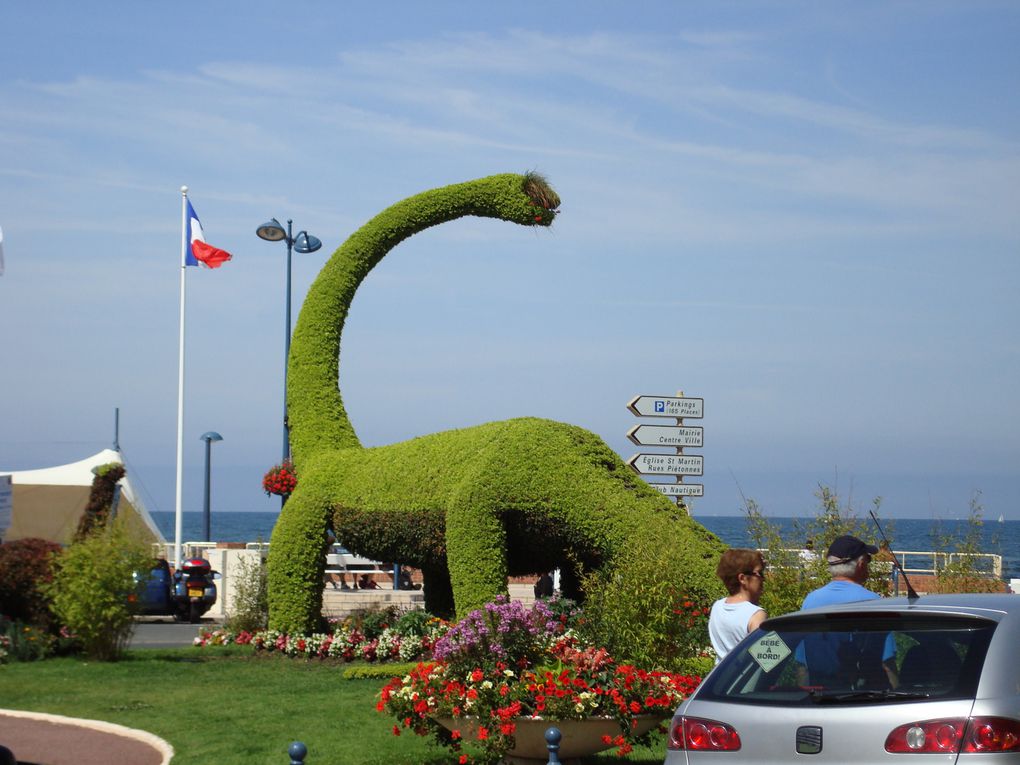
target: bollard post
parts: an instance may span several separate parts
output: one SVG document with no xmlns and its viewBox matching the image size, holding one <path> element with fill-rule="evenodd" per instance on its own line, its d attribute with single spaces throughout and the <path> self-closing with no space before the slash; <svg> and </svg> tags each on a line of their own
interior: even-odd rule
<svg viewBox="0 0 1020 765">
<path fill-rule="evenodd" d="M 296 741 L 289 746 L 288 752 L 290 757 L 290 761 L 289 765 L 303 765 L 307 752 L 307 748 L 302 742 Z"/>
<path fill-rule="evenodd" d="M 554 726 L 547 729 L 544 736 L 547 743 L 547 747 L 549 754 L 548 761 L 548 765 L 560 765 L 559 752 L 562 735 L 560 730 Z"/>
</svg>

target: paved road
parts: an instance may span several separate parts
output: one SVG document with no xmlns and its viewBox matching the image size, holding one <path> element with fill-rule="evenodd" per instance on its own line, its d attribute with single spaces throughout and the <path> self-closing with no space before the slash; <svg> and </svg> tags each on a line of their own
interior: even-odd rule
<svg viewBox="0 0 1020 765">
<path fill-rule="evenodd" d="M 169 648 L 193 645 L 193 640 L 198 634 L 200 628 L 212 629 L 220 625 L 212 619 L 203 619 L 200 625 L 174 622 L 170 616 L 163 619 L 155 617 L 143 617 L 136 620 L 135 630 L 129 645 L 131 649 L 148 648 Z"/>
</svg>

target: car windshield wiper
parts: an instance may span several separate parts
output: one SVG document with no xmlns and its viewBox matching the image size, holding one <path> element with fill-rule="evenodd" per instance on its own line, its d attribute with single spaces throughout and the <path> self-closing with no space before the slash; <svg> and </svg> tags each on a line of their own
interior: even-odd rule
<svg viewBox="0 0 1020 765">
<path fill-rule="evenodd" d="M 836 692 L 830 692 L 812 691 L 811 700 L 818 704 L 840 703 L 847 702 L 892 701 L 924 699 L 930 697 L 930 693 L 917 691 L 886 690 L 867 690 Z"/>
</svg>

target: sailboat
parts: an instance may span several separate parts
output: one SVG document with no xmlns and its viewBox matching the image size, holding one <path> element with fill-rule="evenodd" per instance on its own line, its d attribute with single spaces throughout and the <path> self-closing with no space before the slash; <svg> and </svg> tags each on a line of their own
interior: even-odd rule
<svg viewBox="0 0 1020 765">
<path fill-rule="evenodd" d="M 999 523 L 1003 523 L 1004 521 L 1004 516 L 1001 512 L 997 520 Z"/>
</svg>

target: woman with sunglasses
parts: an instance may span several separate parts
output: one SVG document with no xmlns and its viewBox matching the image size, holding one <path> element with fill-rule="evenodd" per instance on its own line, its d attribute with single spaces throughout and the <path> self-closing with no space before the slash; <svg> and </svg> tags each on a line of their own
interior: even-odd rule
<svg viewBox="0 0 1020 765">
<path fill-rule="evenodd" d="M 766 619 L 766 613 L 758 604 L 763 591 L 765 571 L 765 562 L 761 553 L 753 549 L 731 548 L 722 554 L 716 572 L 730 595 L 716 601 L 711 608 L 709 623 L 709 636 L 717 657 L 716 664 L 748 634 L 756 629 Z"/>
</svg>

